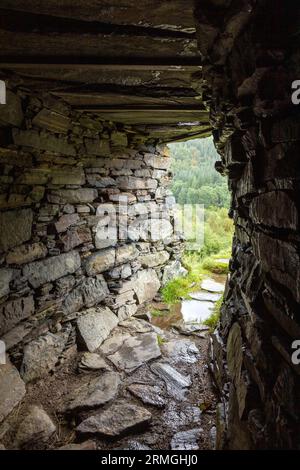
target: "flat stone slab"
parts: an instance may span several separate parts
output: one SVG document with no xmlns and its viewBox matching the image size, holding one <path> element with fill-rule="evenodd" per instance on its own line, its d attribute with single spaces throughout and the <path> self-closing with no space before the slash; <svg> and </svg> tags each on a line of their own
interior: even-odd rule
<svg viewBox="0 0 300 470">
<path fill-rule="evenodd" d="M 167 357 L 171 364 L 175 364 L 181 362 L 188 364 L 192 364 L 196 362 L 199 358 L 199 350 L 195 344 L 191 341 L 187 339 L 177 340 L 179 339 L 175 339 L 162 344 L 161 348 L 163 355 Z"/>
<path fill-rule="evenodd" d="M 107 356 L 110 361 L 119 369 L 128 373 L 133 371 L 150 360 L 158 358 L 162 355 L 158 344 L 157 335 L 154 333 L 146 333 L 135 336 L 129 337 L 123 342 L 121 346 L 114 354 Z"/>
<path fill-rule="evenodd" d="M 95 353 L 85 352 L 87 353 L 84 353 L 78 365 L 78 369 L 82 372 L 86 372 L 100 370 L 105 371 L 109 371 L 113 370 L 111 368 L 102 357 Z"/>
<path fill-rule="evenodd" d="M 162 415 L 162 419 L 165 424 L 175 432 L 180 428 L 186 427 L 199 426 L 201 419 L 201 413 L 200 408 L 189 403 L 183 402 L 171 402 Z"/>
<path fill-rule="evenodd" d="M 185 323 L 184 321 L 180 321 L 175 324 L 172 325 L 177 331 L 183 335 L 189 336 L 193 335 L 203 337 L 200 332 L 204 332 L 209 330 L 209 327 L 204 325 L 200 323 L 196 323 L 190 322 L 192 323 Z"/>
<path fill-rule="evenodd" d="M 80 340 L 86 347 L 90 352 L 93 352 L 100 347 L 104 340 L 108 337 L 110 333 L 118 324 L 118 319 L 116 315 L 108 308 L 102 308 L 98 307 L 96 308 L 91 308 L 85 311 L 83 315 L 77 320 L 77 326 Z"/>
<path fill-rule="evenodd" d="M 77 432 L 81 433 L 98 434 L 110 437 L 117 437 L 125 434 L 133 430 L 138 427 L 147 425 L 150 423 L 152 416 L 150 412 L 144 408 L 135 405 L 130 403 L 120 402 L 112 405 L 101 412 L 91 416 L 85 420 L 76 428 Z"/>
<path fill-rule="evenodd" d="M 6 364 L 0 364 L 0 424 L 11 412 L 20 402 L 26 394 L 26 390 L 24 381 L 22 380 L 16 367 L 12 365 L 8 359 Z"/>
<path fill-rule="evenodd" d="M 81 450 L 95 450 L 97 449 L 96 444 L 95 442 L 91 440 L 88 440 L 81 443 L 73 443 L 65 445 L 55 450 L 72 450 L 70 451 L 76 450 L 74 451 Z"/>
<path fill-rule="evenodd" d="M 219 293 L 204 291 L 200 291 L 198 292 L 194 292 L 189 294 L 190 298 L 194 300 L 205 301 L 215 302 L 219 300 L 223 294 Z"/>
<path fill-rule="evenodd" d="M 130 318 L 120 322 L 119 325 L 128 329 L 132 332 L 135 333 L 145 333 L 153 331 L 153 328 L 150 323 L 144 320 L 132 317 Z"/>
<path fill-rule="evenodd" d="M 198 442 L 200 437 L 203 430 L 202 428 L 194 428 L 196 429 L 192 429 L 185 431 L 179 432 L 174 435 L 171 441 L 171 450 L 198 450 L 199 448 Z"/>
<path fill-rule="evenodd" d="M 224 285 L 215 281 L 212 279 L 204 279 L 201 284 L 201 288 L 204 290 L 215 293 L 222 293 L 224 290 Z"/>
<path fill-rule="evenodd" d="M 116 397 L 120 381 L 119 373 L 114 372 L 106 372 L 99 378 L 90 378 L 89 381 L 82 383 L 78 388 L 74 389 L 68 397 L 67 403 L 63 409 L 64 412 L 78 411 L 80 410 L 91 409 L 109 402 Z"/>
<path fill-rule="evenodd" d="M 163 408 L 166 404 L 166 400 L 163 394 L 164 390 L 158 385 L 141 384 L 137 383 L 133 383 L 127 387 L 130 392 L 136 397 L 140 399 L 143 403 L 147 405 L 151 405 L 155 406 L 159 408 Z"/>
<path fill-rule="evenodd" d="M 162 379 L 163 379 L 166 384 L 167 388 L 169 394 L 176 397 L 181 390 L 191 386 L 191 380 L 190 376 L 184 376 L 168 363 L 156 362 L 151 365 L 151 370 Z"/>
<path fill-rule="evenodd" d="M 110 337 L 105 340 L 99 349 L 99 351 L 105 355 L 109 355 L 113 354 L 121 347 L 125 340 L 131 337 L 132 336 L 128 333 L 121 331 L 114 331 L 110 336 Z"/>
</svg>

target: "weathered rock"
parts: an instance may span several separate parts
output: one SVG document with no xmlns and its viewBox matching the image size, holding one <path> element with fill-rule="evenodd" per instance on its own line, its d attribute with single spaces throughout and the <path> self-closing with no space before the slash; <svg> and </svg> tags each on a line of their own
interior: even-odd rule
<svg viewBox="0 0 300 470">
<path fill-rule="evenodd" d="M 129 337 L 124 341 L 119 349 L 113 354 L 108 356 L 108 358 L 118 369 L 123 370 L 128 373 L 133 371 L 145 363 L 162 355 L 158 345 L 157 336 L 155 333 L 146 333 L 133 337 Z"/>
<path fill-rule="evenodd" d="M 137 190 L 150 189 L 154 190 L 156 189 L 158 184 L 157 180 L 149 178 L 144 179 L 131 176 L 121 176 L 117 177 L 116 182 L 117 186 L 122 190 Z"/>
<path fill-rule="evenodd" d="M 253 199 L 250 206 L 250 216 L 256 224 L 262 224 L 279 228 L 280 229 L 286 229 L 297 230 L 299 226 L 299 217 L 295 203 L 286 192 L 280 191 L 273 191 L 261 195 Z"/>
<path fill-rule="evenodd" d="M 135 241 L 149 241 L 154 242 L 161 241 L 163 242 L 167 240 L 172 236 L 173 232 L 173 228 L 169 220 L 165 219 L 160 219 L 140 220 L 138 219 L 132 223 L 128 227 L 128 236 L 130 240 Z"/>
<path fill-rule="evenodd" d="M 140 304 L 153 299 L 157 293 L 160 287 L 160 282 L 155 271 L 152 268 L 147 270 L 139 271 L 138 273 L 133 287 L 137 297 Z"/>
<path fill-rule="evenodd" d="M 98 434 L 110 437 L 117 437 L 132 431 L 138 427 L 149 425 L 152 417 L 150 412 L 143 408 L 135 405 L 124 402 L 120 402 L 112 405 L 105 410 L 86 419 L 76 428 L 77 432 L 81 433 Z"/>
<path fill-rule="evenodd" d="M 36 243 L 25 245 L 23 245 L 16 247 L 9 252 L 6 257 L 6 262 L 9 264 L 18 264 L 18 265 L 22 264 L 29 263 L 38 259 L 43 258 L 47 255 L 47 249 L 43 243 Z"/>
<path fill-rule="evenodd" d="M 155 385 L 133 383 L 127 387 L 130 392 L 136 397 L 140 399 L 145 405 L 151 405 L 155 406 L 159 408 L 163 408 L 166 403 L 166 399 L 164 395 L 164 391 L 161 386 Z"/>
<path fill-rule="evenodd" d="M 0 251 L 6 251 L 27 241 L 31 238 L 32 227 L 33 217 L 33 213 L 31 209 L 19 209 L 21 210 L 8 211 L 0 213 L 0 224 L 1 228 L 0 235 Z"/>
<path fill-rule="evenodd" d="M 164 269 L 163 275 L 162 282 L 163 285 L 167 284 L 171 279 L 179 277 L 183 277 L 187 275 L 187 271 L 181 264 L 179 260 L 176 260 L 171 263 L 167 265 Z"/>
<path fill-rule="evenodd" d="M 22 108 L 22 103 L 20 97 L 16 94 L 11 91 L 12 90 L 6 89 L 6 104 L 1 104 L 1 113 L 0 122 L 6 125 L 10 125 L 20 127 L 22 123 L 24 118 Z"/>
<path fill-rule="evenodd" d="M 182 431 L 177 433 L 172 437 L 171 444 L 171 449 L 174 450 L 198 450 L 199 448 L 198 442 L 200 437 L 203 432 L 203 428 L 194 428 L 196 429 L 191 429 L 186 431 Z"/>
<path fill-rule="evenodd" d="M 98 193 L 96 189 L 88 188 L 80 188 L 78 189 L 61 189 L 53 190 L 49 192 L 47 198 L 50 203 L 59 204 L 67 204 L 65 203 L 74 204 L 79 204 L 90 203 L 94 201 L 98 197 Z"/>
<path fill-rule="evenodd" d="M 171 163 L 171 159 L 167 157 L 160 157 L 155 155 L 147 154 L 144 158 L 146 165 L 152 167 L 156 169 L 162 169 L 167 170 L 169 167 Z"/>
<path fill-rule="evenodd" d="M 46 132 L 38 132 L 34 130 L 21 130 L 13 129 L 13 139 L 15 144 L 20 146 L 31 147 L 42 150 L 46 150 L 52 152 L 61 153 L 67 155 L 73 156 L 77 153 L 73 144 L 69 143 L 67 139 L 63 137 L 57 137 Z"/>
<path fill-rule="evenodd" d="M 118 319 L 114 313 L 108 308 L 93 308 L 86 310 L 83 314 L 77 321 L 77 326 L 80 340 L 91 353 L 96 350 L 108 336 L 112 330 L 116 327 L 118 323 Z"/>
<path fill-rule="evenodd" d="M 46 129 L 55 133 L 67 133 L 71 126 L 71 122 L 70 118 L 59 113 L 55 111 L 44 108 L 33 118 L 33 124 L 43 129 Z"/>
<path fill-rule="evenodd" d="M 108 249 L 102 250 L 94 253 L 86 260 L 85 267 L 88 276 L 92 276 L 96 274 L 101 273 L 110 269 L 114 266 L 115 262 L 115 249 L 110 248 Z"/>
<path fill-rule="evenodd" d="M 171 392 L 177 394 L 177 391 L 191 386 L 191 380 L 190 376 L 185 376 L 180 373 L 168 363 L 156 362 L 151 365 L 151 370 L 161 378 L 166 383 L 167 389 L 169 393 Z"/>
<path fill-rule="evenodd" d="M 98 370 L 105 371 L 111 371 L 111 368 L 102 357 L 95 353 L 85 352 L 87 353 L 84 353 L 78 365 L 79 370 L 82 371 L 94 371 Z"/>
<path fill-rule="evenodd" d="M 150 268 L 164 264 L 167 262 L 170 256 L 168 252 L 164 251 L 160 251 L 160 252 L 148 254 L 141 256 L 139 259 L 143 267 Z"/>
<path fill-rule="evenodd" d="M 29 296 L 25 297 L 22 297 L 15 300 L 8 301 L 0 305 L 0 336 L 7 332 L 21 321 L 33 315 L 34 311 L 34 303 L 33 296 Z"/>
<path fill-rule="evenodd" d="M 80 268 L 81 262 L 79 254 L 75 251 L 64 254 L 58 256 L 54 256 L 41 261 L 30 263 L 23 268 L 23 273 L 33 287 L 36 288 L 40 286 L 45 283 L 53 281 L 68 274 L 72 274 L 78 269 Z"/>
<path fill-rule="evenodd" d="M 62 215 L 54 225 L 57 232 L 57 233 L 64 232 L 71 226 L 76 224 L 80 219 L 78 214 L 76 213 L 74 214 L 66 214 Z"/>
<path fill-rule="evenodd" d="M 122 450 L 131 450 L 135 451 L 144 450 L 150 450 L 152 449 L 148 446 L 139 442 L 140 441 L 129 441 L 128 443 L 127 441 L 126 447 L 123 449 L 119 449 Z"/>
<path fill-rule="evenodd" d="M 63 310 L 67 313 L 71 313 L 79 310 L 84 307 L 92 307 L 96 305 L 106 298 L 109 293 L 107 285 L 102 275 L 97 275 L 96 278 L 85 278 L 71 293 L 67 295 L 62 305 Z"/>
<path fill-rule="evenodd" d="M 1 398 L 0 405 L 0 423 L 5 419 L 20 402 L 24 398 L 26 391 L 25 384 L 21 378 L 17 369 L 12 365 L 7 358 L 6 364 L 0 364 L 0 394 Z"/>
<path fill-rule="evenodd" d="M 169 428 L 176 432 L 180 429 L 188 427 L 191 428 L 195 426 L 199 426 L 201 419 L 201 413 L 200 408 L 189 403 L 182 401 L 181 402 L 171 401 L 170 403 L 163 413 L 162 420 L 165 424 Z"/>
<path fill-rule="evenodd" d="M 10 290 L 10 283 L 12 280 L 14 276 L 14 270 L 5 268 L 1 268 L 3 269 L 0 269 L 0 298 L 5 296 L 5 295 L 9 294 Z"/>
<path fill-rule="evenodd" d="M 199 358 L 199 351 L 195 344 L 189 340 L 181 340 L 175 339 L 165 342 L 161 347 L 163 355 L 167 357 L 171 364 L 176 364 L 182 362 L 182 363 L 191 364 L 195 363 Z"/>
<path fill-rule="evenodd" d="M 124 320 L 119 323 L 119 326 L 127 328 L 133 333 L 145 333 L 150 332 L 154 330 L 154 327 L 148 322 L 144 320 L 135 318 L 130 318 L 125 320 Z"/>
<path fill-rule="evenodd" d="M 85 143 L 86 153 L 94 155 L 105 156 L 110 154 L 110 148 L 109 141 L 105 139 L 85 139 Z"/>
<path fill-rule="evenodd" d="M 201 284 L 201 288 L 204 290 L 214 293 L 220 293 L 224 291 L 224 285 L 215 281 L 211 279 L 204 279 Z"/>
<path fill-rule="evenodd" d="M 50 332 L 32 341 L 24 347 L 24 354 L 21 369 L 21 375 L 24 381 L 27 382 L 38 379 L 42 377 L 54 369 L 57 362 L 67 343 L 70 333 L 70 326 L 63 331 L 55 334 Z"/>
<path fill-rule="evenodd" d="M 89 378 L 88 381 L 83 382 L 78 388 L 73 389 L 67 397 L 67 401 L 63 408 L 63 412 L 74 412 L 91 409 L 104 405 L 115 398 L 117 394 L 120 381 L 119 375 L 115 372 L 105 372 L 99 377 L 93 378 Z"/>
<path fill-rule="evenodd" d="M 29 411 L 29 412 L 22 421 L 17 431 L 16 436 L 14 442 L 14 446 L 18 448 L 40 448 L 44 447 L 47 442 L 53 435 L 56 431 L 56 427 L 53 422 L 47 414 L 43 409 L 37 406 L 32 406 Z"/>
<path fill-rule="evenodd" d="M 134 244 L 128 244 L 118 247 L 116 250 L 116 264 L 120 264 L 133 260 L 137 258 L 139 254 L 138 250 Z"/>
<path fill-rule="evenodd" d="M 76 444 L 77 443 L 73 443 L 65 445 L 57 449 L 57 450 L 72 451 L 78 451 L 76 450 L 82 451 L 83 449 L 83 451 L 87 450 L 88 451 L 97 449 L 96 443 L 94 441 L 90 440 L 80 443 Z"/>
</svg>

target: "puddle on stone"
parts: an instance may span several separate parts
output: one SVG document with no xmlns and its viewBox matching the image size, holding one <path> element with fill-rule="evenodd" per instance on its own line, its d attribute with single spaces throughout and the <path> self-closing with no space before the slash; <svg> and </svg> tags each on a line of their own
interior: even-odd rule
<svg viewBox="0 0 300 470">
<path fill-rule="evenodd" d="M 211 316 L 214 308 L 214 303 L 209 301 L 189 300 L 183 300 L 181 306 L 181 311 L 182 317 L 185 323 L 189 323 L 193 322 L 197 323 L 201 323 Z"/>
<path fill-rule="evenodd" d="M 197 292 L 191 292 L 190 295 L 191 299 L 184 300 L 179 304 L 172 305 L 169 310 L 159 316 L 152 317 L 152 324 L 161 328 L 166 329 L 178 322 L 182 321 L 187 324 L 195 323 L 198 324 L 203 324 L 204 321 L 210 317 L 213 312 L 215 304 L 221 297 L 225 287 L 226 276 L 222 275 L 214 275 L 209 278 L 205 278 L 201 284 L 202 289 Z"/>
</svg>

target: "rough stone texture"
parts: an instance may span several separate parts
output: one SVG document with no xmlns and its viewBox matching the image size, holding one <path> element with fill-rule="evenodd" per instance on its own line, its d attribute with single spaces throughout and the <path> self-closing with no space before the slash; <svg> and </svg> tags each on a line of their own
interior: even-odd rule
<svg viewBox="0 0 300 470">
<path fill-rule="evenodd" d="M 96 350 L 108 336 L 112 330 L 118 323 L 118 319 L 114 313 L 108 308 L 102 308 L 98 307 L 85 311 L 83 315 L 77 320 L 77 326 L 80 340 L 91 353 Z"/>
<path fill-rule="evenodd" d="M 152 385 L 135 383 L 137 384 L 132 384 L 126 388 L 136 397 L 140 399 L 145 405 L 150 405 L 162 408 L 164 407 L 167 401 L 163 394 L 163 388 L 158 385 Z"/>
<path fill-rule="evenodd" d="M 172 437 L 171 444 L 171 449 L 174 450 L 198 450 L 199 448 L 198 442 L 200 437 L 203 430 L 202 428 L 194 428 L 196 429 L 191 429 L 187 431 L 182 431 L 177 433 Z"/>
<path fill-rule="evenodd" d="M 183 277 L 188 273 L 186 269 L 182 266 L 179 260 L 176 260 L 166 265 L 164 269 L 163 275 L 162 282 L 163 285 L 167 284 L 172 278 Z"/>
<path fill-rule="evenodd" d="M 157 292 L 160 287 L 160 283 L 155 271 L 152 269 L 140 271 L 137 276 L 136 280 L 133 287 L 138 299 L 138 301 L 140 304 L 148 300 L 150 300 L 155 296 Z"/>
<path fill-rule="evenodd" d="M 28 413 L 22 421 L 17 431 L 15 439 L 14 444 L 17 448 L 28 448 L 26 449 L 35 448 L 42 448 L 52 436 L 56 431 L 56 427 L 53 422 L 47 414 L 43 409 L 37 406 L 32 406 Z"/>
<path fill-rule="evenodd" d="M 221 160 L 216 165 L 217 170 L 228 177 L 232 198 L 230 213 L 235 225 L 230 274 L 225 292 L 219 327 L 212 337 L 212 358 L 211 367 L 222 398 L 217 412 L 216 449 L 291 449 L 299 447 L 298 419 L 300 409 L 293 399 L 286 401 L 283 396 L 299 396 L 299 372 L 291 360 L 291 345 L 299 335 L 299 323 L 297 313 L 299 309 L 299 184 L 299 107 L 293 105 L 291 99 L 291 83 L 299 73 L 298 42 L 288 49 L 288 39 L 297 29 L 292 17 L 295 13 L 294 2 L 287 2 L 283 10 L 280 1 L 271 2 L 260 0 L 237 12 L 232 2 L 218 2 L 218 16 L 212 1 L 196 8 L 198 44 L 205 64 L 202 71 L 204 82 L 198 84 L 210 113 L 214 139 Z"/>
<path fill-rule="evenodd" d="M 41 378 L 44 375 L 53 370 L 59 358 L 65 347 L 71 330 L 67 327 L 66 331 L 60 332 L 56 334 L 48 333 L 46 335 L 42 336 L 26 345 L 24 349 L 24 355 L 21 370 L 21 375 L 25 382 L 29 382 L 33 380 Z"/>
<path fill-rule="evenodd" d="M 95 253 L 88 258 L 86 262 L 85 267 L 88 276 L 92 276 L 96 274 L 101 273 L 108 270 L 114 266 L 115 262 L 115 249 L 106 249 L 108 250 L 103 250 Z"/>
<path fill-rule="evenodd" d="M 74 390 L 72 390 L 67 399 L 67 403 L 64 407 L 64 412 L 74 412 L 96 408 L 107 403 L 115 398 L 116 394 L 117 394 L 120 381 L 119 375 L 115 372 L 105 372 L 100 377 L 92 378 Z"/>
<path fill-rule="evenodd" d="M 110 437 L 116 437 L 132 431 L 138 427 L 148 425 L 150 422 L 152 417 L 149 411 L 141 407 L 124 402 L 120 402 L 112 405 L 105 410 L 84 420 L 77 428 L 78 433 L 98 434 Z"/>
<path fill-rule="evenodd" d="M 128 373 L 133 371 L 145 363 L 162 355 L 158 344 L 157 335 L 154 333 L 144 333 L 144 334 L 132 337 L 131 336 L 125 339 L 121 346 L 114 354 L 107 356 L 108 358 L 118 369 L 123 370 Z"/>
<path fill-rule="evenodd" d="M 34 305 L 33 296 L 24 297 L 6 302 L 0 305 L 0 336 L 7 332 L 21 321 L 33 315 L 34 311 Z"/>
<path fill-rule="evenodd" d="M 0 251 L 6 251 L 27 241 L 31 238 L 33 214 L 31 209 L 20 209 L 22 210 L 9 211 L 0 213 L 0 224 L 1 228 L 0 237 Z"/>
<path fill-rule="evenodd" d="M 19 374 L 18 370 L 7 360 L 7 364 L 0 364 L 0 393 L 1 397 L 0 408 L 0 423 L 5 419 L 20 402 L 26 394 L 26 390 L 25 385 Z"/>
<path fill-rule="evenodd" d="M 58 279 L 65 275 L 74 273 L 78 269 L 80 268 L 80 255 L 76 252 L 69 252 L 71 253 L 64 254 L 46 259 L 42 261 L 37 261 L 29 264 L 24 267 L 23 272 L 24 276 L 28 279 L 29 283 L 35 288 L 39 287 L 41 285 Z"/>
<path fill-rule="evenodd" d="M 17 247 L 13 249 L 7 254 L 6 259 L 7 264 L 14 264 L 21 265 L 19 264 L 29 263 L 38 259 L 43 258 L 47 255 L 47 248 L 41 243 L 32 243 L 34 244 L 22 245 Z"/>
</svg>

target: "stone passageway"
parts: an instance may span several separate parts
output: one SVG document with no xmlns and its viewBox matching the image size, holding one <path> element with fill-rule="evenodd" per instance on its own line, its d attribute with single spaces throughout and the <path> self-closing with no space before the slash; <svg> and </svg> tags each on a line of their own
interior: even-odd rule
<svg viewBox="0 0 300 470">
<path fill-rule="evenodd" d="M 299 101 L 291 98 L 300 77 L 299 41 L 300 3 L 293 0 L 171 0 L 130 0 L 105 2 L 74 0 L 1 0 L 0 17 L 0 397 L 0 447 L 36 445 L 40 435 L 50 446 L 61 447 L 101 428 L 102 435 L 122 432 L 121 426 L 143 425 L 145 429 L 114 441 L 114 446 L 176 447 L 180 441 L 210 448 L 215 424 L 217 449 L 299 449 L 300 383 L 299 358 L 293 354 L 300 337 L 300 242 L 299 235 L 300 167 L 299 163 L 300 137 Z M 209 339 L 157 330 L 157 326 L 134 316 L 153 300 L 167 281 L 184 273 L 180 261 L 185 242 L 175 228 L 174 199 L 168 187 L 172 177 L 167 142 L 212 136 L 220 158 L 215 167 L 227 180 L 231 194 L 230 216 L 236 225 L 219 326 L 211 335 L 209 363 L 217 389 L 217 401 L 210 388 L 205 360 Z M 142 403 L 160 397 L 165 407 Z M 96 438 L 97 446 L 111 446 L 106 438 Z M 100 401 L 102 415 L 93 418 Z M 106 232 L 108 219 L 115 228 Z M 40 403 L 44 409 L 29 406 Z"/>
<path fill-rule="evenodd" d="M 191 450 L 202 449 L 214 449 L 216 445 L 216 411 L 217 399 L 208 366 L 209 348 L 209 335 L 208 328 L 194 320 L 190 322 L 175 321 L 172 315 L 165 312 L 160 319 L 169 321 L 169 327 L 162 329 L 156 325 L 158 319 L 152 319 L 147 306 L 142 306 L 136 315 L 121 322 L 110 332 L 109 316 L 99 308 L 91 308 L 84 317 L 85 321 L 79 326 L 84 348 L 94 352 L 78 352 L 75 344 L 62 359 L 51 377 L 47 377 L 28 387 L 26 397 L 6 423 L 10 430 L 5 435 L 4 443 L 7 449 L 27 448 L 32 449 L 130 449 L 134 450 L 151 449 Z M 101 329 L 103 336 L 100 346 L 95 349 L 95 344 L 99 342 L 97 327 Z M 206 298 L 219 295 L 203 290 L 202 297 Z M 214 285 L 205 281 L 204 286 L 215 289 Z M 22 385 L 15 383 L 15 392 Z M 94 330 L 88 327 L 94 320 Z M 201 300 L 196 300 L 200 308 Z"/>
</svg>

